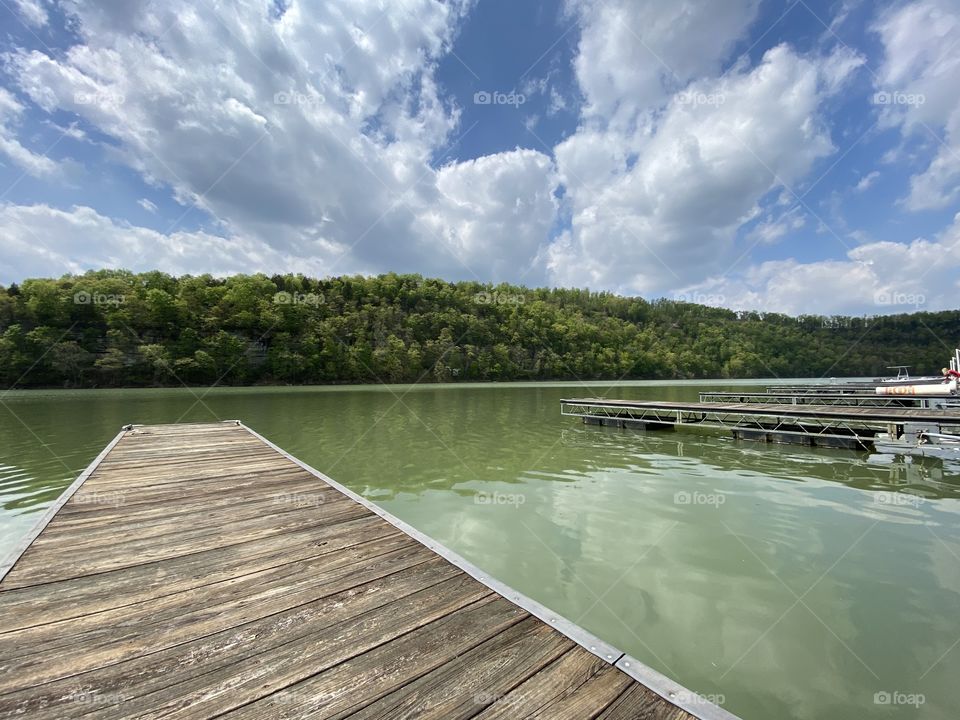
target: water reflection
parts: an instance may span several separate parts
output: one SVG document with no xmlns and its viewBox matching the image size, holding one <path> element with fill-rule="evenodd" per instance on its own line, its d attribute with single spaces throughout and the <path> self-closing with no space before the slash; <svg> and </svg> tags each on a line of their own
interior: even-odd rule
<svg viewBox="0 0 960 720">
<path fill-rule="evenodd" d="M 769 476 L 803 482 L 813 478 L 841 483 L 857 489 L 882 491 L 899 490 L 912 492 L 928 498 L 960 498 L 960 462 L 932 458 L 917 458 L 832 448 L 810 448 L 798 445 L 768 444 L 733 440 L 718 433 L 708 434 L 695 431 L 642 431 L 577 425 L 561 432 L 563 444 L 584 454 L 602 453 L 611 464 L 610 469 L 656 468 L 664 463 L 673 464 L 682 461 L 698 463 L 715 470 L 739 467 L 744 471 L 764 473 Z"/>
</svg>

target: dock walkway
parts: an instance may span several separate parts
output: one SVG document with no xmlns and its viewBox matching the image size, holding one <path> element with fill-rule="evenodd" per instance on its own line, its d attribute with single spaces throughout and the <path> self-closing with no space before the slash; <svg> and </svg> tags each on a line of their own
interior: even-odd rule
<svg viewBox="0 0 960 720">
<path fill-rule="evenodd" d="M 58 718 L 499 718 L 728 719 L 735 717 L 478 570 L 460 557 L 287 454 L 240 423 L 230 423 L 126 427 L 51 508 L 0 571 L 0 717 L 40 720 Z"/>
</svg>

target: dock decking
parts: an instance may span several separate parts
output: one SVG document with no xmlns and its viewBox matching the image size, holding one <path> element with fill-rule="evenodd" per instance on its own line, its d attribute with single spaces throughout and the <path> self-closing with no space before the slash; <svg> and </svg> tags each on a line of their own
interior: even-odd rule
<svg viewBox="0 0 960 720">
<path fill-rule="evenodd" d="M 0 717 L 47 718 L 482 718 L 727 719 L 735 717 L 479 571 L 460 557 L 287 454 L 239 423 L 126 427 L 52 507 L 0 571 Z"/>
</svg>

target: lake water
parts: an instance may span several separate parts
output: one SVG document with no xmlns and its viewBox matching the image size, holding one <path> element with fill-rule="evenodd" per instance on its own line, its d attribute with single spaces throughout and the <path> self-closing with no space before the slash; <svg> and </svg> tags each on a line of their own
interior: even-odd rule
<svg viewBox="0 0 960 720">
<path fill-rule="evenodd" d="M 82 391 L 14 391 L 0 396 L 0 550 L 4 554 L 125 423 L 162 423 L 239 418 L 289 452 L 374 501 L 500 579 L 660 671 L 747 719 L 957 718 L 960 699 L 960 482 L 957 466 L 886 460 L 860 452 L 740 443 L 722 435 L 685 432 L 646 433 L 588 426 L 558 413 L 561 397 L 592 396 L 682 400 L 731 383 L 651 383 L 474 385 Z"/>
</svg>

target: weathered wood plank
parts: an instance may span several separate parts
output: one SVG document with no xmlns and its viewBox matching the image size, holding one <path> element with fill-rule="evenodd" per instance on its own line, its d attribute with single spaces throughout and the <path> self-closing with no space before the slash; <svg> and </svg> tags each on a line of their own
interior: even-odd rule
<svg viewBox="0 0 960 720">
<path fill-rule="evenodd" d="M 372 514 L 355 520 L 330 526 L 322 525 L 275 536 L 217 548 L 198 553 L 93 575 L 66 579 L 50 583 L 0 591 L 0 633 L 66 620 L 140 602 L 165 595 L 183 593 L 203 585 L 245 575 L 286 563 L 316 557 L 387 537 L 407 537 Z"/>
<path fill-rule="evenodd" d="M 92 557 L 87 548 L 73 550 L 69 547 L 60 549 L 54 558 L 45 552 L 43 559 L 34 561 L 33 557 L 41 554 L 34 547 L 30 548 L 2 582 L 6 586 L 12 588 L 93 574 L 176 557 L 319 525 L 316 514 L 301 511 L 282 513 L 246 521 L 238 526 L 220 526 L 185 529 L 181 532 L 166 536 L 168 541 L 161 544 L 148 539 L 141 542 L 130 542 L 121 547 L 100 547 L 101 554 Z M 360 506 L 347 503 L 330 507 L 322 519 L 323 524 L 331 525 L 370 515 L 370 511 Z"/>
<path fill-rule="evenodd" d="M 186 708 L 189 697 L 202 698 L 209 692 L 229 694 L 230 683 L 238 683 L 269 659 L 273 652 L 283 652 L 290 662 L 296 662 L 296 652 L 303 647 L 314 653 L 323 653 L 323 643 L 333 654 L 351 652 L 350 628 L 360 627 L 372 611 L 418 593 L 417 606 L 440 584 L 461 577 L 451 565 L 435 561 L 408 566 L 396 565 L 393 572 L 368 582 L 278 613 L 156 652 L 151 652 L 93 670 L 8 694 L 0 694 L 0 715 L 27 713 L 32 720 L 63 717 L 63 707 L 76 707 L 71 698 L 80 688 L 89 696 L 103 698 L 103 702 L 87 703 L 108 717 L 163 716 L 166 708 L 182 703 Z M 461 590 L 472 590 L 461 581 L 448 587 L 437 598 L 442 603 Z"/>
<path fill-rule="evenodd" d="M 440 720 L 458 720 L 472 717 L 573 647 L 574 643 L 533 617 L 511 627 L 485 643 L 461 655 L 448 663 L 351 715 L 358 720 L 414 718 L 436 718 Z"/>
<path fill-rule="evenodd" d="M 155 718 L 210 718 L 252 702 L 447 615 L 490 595 L 490 590 L 461 573 L 441 583 L 365 613 L 242 661 L 138 699 L 137 714 L 145 720 Z"/>
<path fill-rule="evenodd" d="M 327 510 L 334 511 L 348 507 L 353 502 L 342 496 L 336 496 L 331 493 L 327 502 L 313 501 L 311 494 L 311 485 L 298 484 L 264 492 L 260 498 L 227 498 L 220 504 L 207 507 L 194 503 L 183 505 L 176 503 L 170 505 L 171 514 L 167 516 L 130 517 L 127 523 L 127 516 L 120 507 L 98 523 L 87 523 L 78 527 L 64 523 L 51 523 L 50 528 L 57 531 L 42 534 L 34 543 L 35 547 L 56 553 L 69 549 L 74 553 L 105 545 L 152 539 L 160 543 L 164 535 L 182 533 L 184 527 L 192 527 L 198 531 L 205 527 L 212 531 L 221 525 L 293 512 L 312 513 L 319 518 L 318 505 L 325 504 L 332 506 Z"/>
<path fill-rule="evenodd" d="M 232 712 L 226 716 L 233 720 L 275 717 L 308 719 L 343 718 L 490 639 L 529 616 L 525 611 L 500 597 L 490 596 L 365 653 Z"/>
<path fill-rule="evenodd" d="M 264 476 L 262 488 L 230 488 L 230 492 L 224 492 L 224 487 L 209 490 L 202 495 L 175 492 L 152 495 L 151 502 L 127 503 L 127 495 L 105 494 L 101 491 L 90 491 L 82 496 L 78 492 L 77 503 L 94 507 L 90 512 L 56 517 L 49 525 L 58 529 L 57 535 L 78 531 L 86 532 L 122 521 L 124 526 L 165 519 L 181 513 L 211 511 L 267 500 L 292 506 L 320 505 L 343 499 L 342 495 L 317 484 L 316 479 L 304 474 L 292 474 L 281 477 Z"/>
<path fill-rule="evenodd" d="M 178 594 L 168 594 L 142 602 L 72 619 L 68 622 L 39 625 L 0 636 L 0 670 L 16 670 L 15 662 L 43 654 L 64 666 L 74 661 L 63 657 L 64 651 L 85 656 L 84 662 L 93 662 L 96 649 L 109 647 L 114 653 L 118 634 L 160 650 L 167 643 L 204 635 L 249 621 L 358 584 L 400 568 L 434 559 L 424 548 L 402 536 L 390 536 L 371 543 L 305 560 L 299 560 L 219 582 L 202 585 L 190 591 L 189 612 L 184 606 L 184 599 Z M 46 662 L 44 672 L 53 672 L 52 663 Z M 0 678 L 0 693 L 4 688 L 4 678 Z"/>
<path fill-rule="evenodd" d="M 500 697 L 496 697 L 486 710 L 475 717 L 479 720 L 510 720 L 532 716 L 543 708 L 559 699 L 576 692 L 602 668 L 609 667 L 606 662 L 580 647 L 576 646 L 538 673 Z"/>
<path fill-rule="evenodd" d="M 539 720 L 583 720 L 596 718 L 603 710 L 617 699 L 635 681 L 611 665 L 607 665 L 599 670 L 574 692 L 565 693 L 529 717 Z"/>
<path fill-rule="evenodd" d="M 691 717 L 688 713 L 668 702 L 658 695 L 639 683 L 635 682 L 613 703 L 599 716 L 599 720 L 686 720 Z"/>
</svg>

